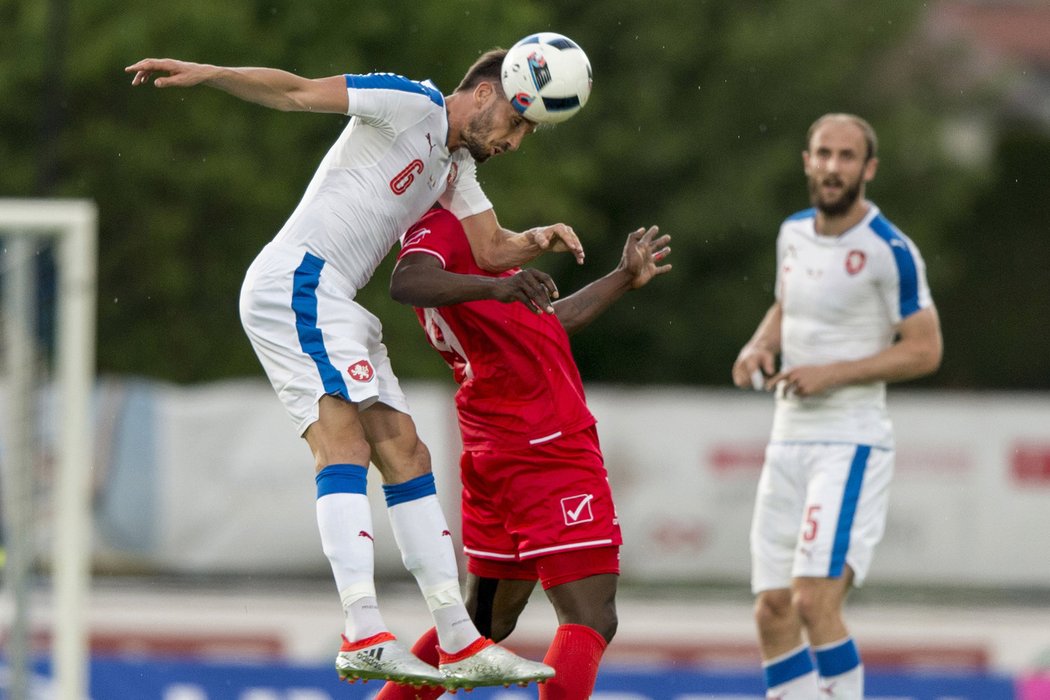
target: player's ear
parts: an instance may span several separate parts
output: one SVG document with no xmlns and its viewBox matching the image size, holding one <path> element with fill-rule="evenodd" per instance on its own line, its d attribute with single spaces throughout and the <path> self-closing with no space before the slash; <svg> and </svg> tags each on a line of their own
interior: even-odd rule
<svg viewBox="0 0 1050 700">
<path fill-rule="evenodd" d="M 872 157 L 865 163 L 864 170 L 864 182 L 869 182 L 873 180 L 876 174 L 879 161 L 877 157 Z"/>
<path fill-rule="evenodd" d="M 474 87 L 473 96 L 476 104 L 479 106 L 486 104 L 491 98 L 495 92 L 493 84 L 488 81 L 481 81 Z"/>
</svg>

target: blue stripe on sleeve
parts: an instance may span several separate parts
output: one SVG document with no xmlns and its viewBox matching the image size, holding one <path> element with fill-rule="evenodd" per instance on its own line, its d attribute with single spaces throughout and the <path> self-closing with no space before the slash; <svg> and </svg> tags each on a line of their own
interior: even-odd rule
<svg viewBox="0 0 1050 700">
<path fill-rule="evenodd" d="M 763 671 L 767 688 L 772 689 L 812 672 L 814 668 L 813 660 L 808 646 L 790 656 L 764 667 Z"/>
<path fill-rule="evenodd" d="M 436 484 L 432 472 L 399 484 L 382 486 L 388 508 L 390 507 L 436 494 Z"/>
<path fill-rule="evenodd" d="M 364 89 L 379 89 L 394 90 L 424 95 L 430 99 L 433 103 L 440 107 L 444 107 L 444 97 L 437 89 L 429 85 L 391 73 L 375 73 L 362 75 L 345 74 L 347 88 Z"/>
<path fill-rule="evenodd" d="M 841 675 L 850 671 L 860 665 L 861 661 L 855 642 L 852 638 L 848 638 L 842 643 L 830 648 L 815 649 L 816 664 L 821 677 L 828 678 Z"/>
<path fill-rule="evenodd" d="M 326 393 L 349 399 L 349 393 L 341 374 L 331 363 L 326 350 L 321 329 L 317 326 L 317 300 L 316 291 L 325 261 L 307 252 L 294 274 L 291 306 L 295 315 L 296 328 L 302 350 L 314 360 Z"/>
<path fill-rule="evenodd" d="M 906 318 L 920 309 L 918 296 L 919 292 L 918 275 L 916 262 L 910 248 L 898 230 L 880 213 L 872 221 L 870 225 L 872 230 L 890 246 L 897 266 L 900 280 L 899 287 L 899 307 L 901 319 Z"/>
<path fill-rule="evenodd" d="M 795 213 L 787 217 L 786 221 L 790 221 L 801 220 L 809 218 L 814 218 L 816 214 L 815 208 L 810 208 Z"/>
<path fill-rule="evenodd" d="M 846 561 L 846 557 L 849 546 L 852 527 L 855 515 L 867 462 L 871 452 L 871 447 L 867 445 L 858 445 L 853 458 L 844 491 L 836 529 L 828 575 L 832 579 L 842 575 Z"/>
</svg>

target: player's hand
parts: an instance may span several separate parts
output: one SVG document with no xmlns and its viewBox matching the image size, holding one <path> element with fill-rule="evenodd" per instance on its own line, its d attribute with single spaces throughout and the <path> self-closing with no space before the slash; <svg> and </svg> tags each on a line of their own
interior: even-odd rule
<svg viewBox="0 0 1050 700">
<path fill-rule="evenodd" d="M 758 391 L 770 391 L 775 385 L 777 376 L 775 372 L 775 358 L 774 353 L 764 348 L 750 346 L 746 346 L 741 351 L 732 368 L 732 377 L 735 386 L 744 389 L 752 389 Z"/>
<path fill-rule="evenodd" d="M 671 271 L 671 264 L 657 265 L 672 251 L 669 246 L 670 236 L 666 234 L 658 236 L 659 230 L 656 225 L 646 229 L 640 228 L 628 235 L 619 267 L 631 276 L 631 289 L 637 289 L 648 283 L 653 277 Z"/>
<path fill-rule="evenodd" d="M 549 250 L 553 252 L 569 252 L 573 254 L 578 264 L 584 264 L 584 253 L 582 245 L 571 226 L 559 223 L 550 226 L 535 228 L 527 232 L 532 242 L 542 250 Z"/>
<path fill-rule="evenodd" d="M 551 300 L 558 298 L 558 291 L 553 280 L 547 273 L 531 268 L 526 268 L 511 276 L 500 278 L 497 283 L 497 292 L 494 297 L 497 301 L 506 302 L 512 302 L 519 301 L 525 304 L 529 309 L 538 314 L 545 313 L 553 314 L 555 310 Z"/>
<path fill-rule="evenodd" d="M 825 392 L 841 383 L 836 363 L 827 365 L 800 366 L 778 373 L 770 377 L 767 383 L 771 387 L 783 382 L 785 394 L 801 397 L 814 396 Z"/>
<path fill-rule="evenodd" d="M 171 59 L 150 59 L 141 60 L 125 68 L 125 73 L 133 73 L 132 86 L 145 85 L 156 73 L 163 73 L 167 76 L 156 77 L 153 82 L 156 87 L 189 87 L 203 82 L 208 76 L 208 67 L 204 65 Z"/>
</svg>

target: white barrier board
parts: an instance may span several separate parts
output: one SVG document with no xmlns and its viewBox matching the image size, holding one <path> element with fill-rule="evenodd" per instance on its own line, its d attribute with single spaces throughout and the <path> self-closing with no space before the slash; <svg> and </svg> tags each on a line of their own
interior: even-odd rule
<svg viewBox="0 0 1050 700">
<path fill-rule="evenodd" d="M 124 380 L 102 381 L 96 391 L 96 560 L 98 566 L 180 572 L 313 574 L 327 572 L 316 529 L 312 457 L 267 384 L 255 379 L 188 387 Z M 870 579 L 872 583 L 1050 586 L 1050 396 L 1042 394 L 976 394 L 921 392 L 891 388 L 889 401 L 897 433 L 898 456 L 886 536 L 877 551 Z M 714 389 L 672 388 L 647 390 L 594 386 L 588 388 L 624 532 L 623 575 L 635 581 L 723 581 L 747 583 L 749 571 L 748 534 L 754 492 L 773 411 L 769 395 Z M 406 389 L 420 434 L 431 449 L 441 498 L 454 533 L 458 533 L 458 438 L 450 384 L 407 384 Z M 379 575 L 404 572 L 387 521 L 377 474 L 370 481 Z"/>
</svg>

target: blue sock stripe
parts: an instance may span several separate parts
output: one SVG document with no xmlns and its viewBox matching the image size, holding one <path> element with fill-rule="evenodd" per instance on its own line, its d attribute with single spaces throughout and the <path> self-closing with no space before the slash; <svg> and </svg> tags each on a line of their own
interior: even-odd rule
<svg viewBox="0 0 1050 700">
<path fill-rule="evenodd" d="M 351 464 L 335 464 L 326 466 L 315 477 L 317 488 L 317 499 L 329 494 L 342 493 L 367 494 L 367 468 L 359 465 Z"/>
<path fill-rule="evenodd" d="M 850 671 L 859 666 L 861 662 L 858 650 L 853 639 L 849 638 L 842 643 L 831 648 L 815 650 L 816 663 L 821 677 L 828 678 L 840 675 Z"/>
<path fill-rule="evenodd" d="M 791 656 L 764 667 L 766 686 L 771 689 L 793 680 L 813 671 L 815 666 L 808 646 Z"/>
<path fill-rule="evenodd" d="M 436 484 L 432 472 L 399 484 L 389 485 L 382 485 L 388 507 L 415 500 L 431 495 L 436 495 Z"/>
</svg>

